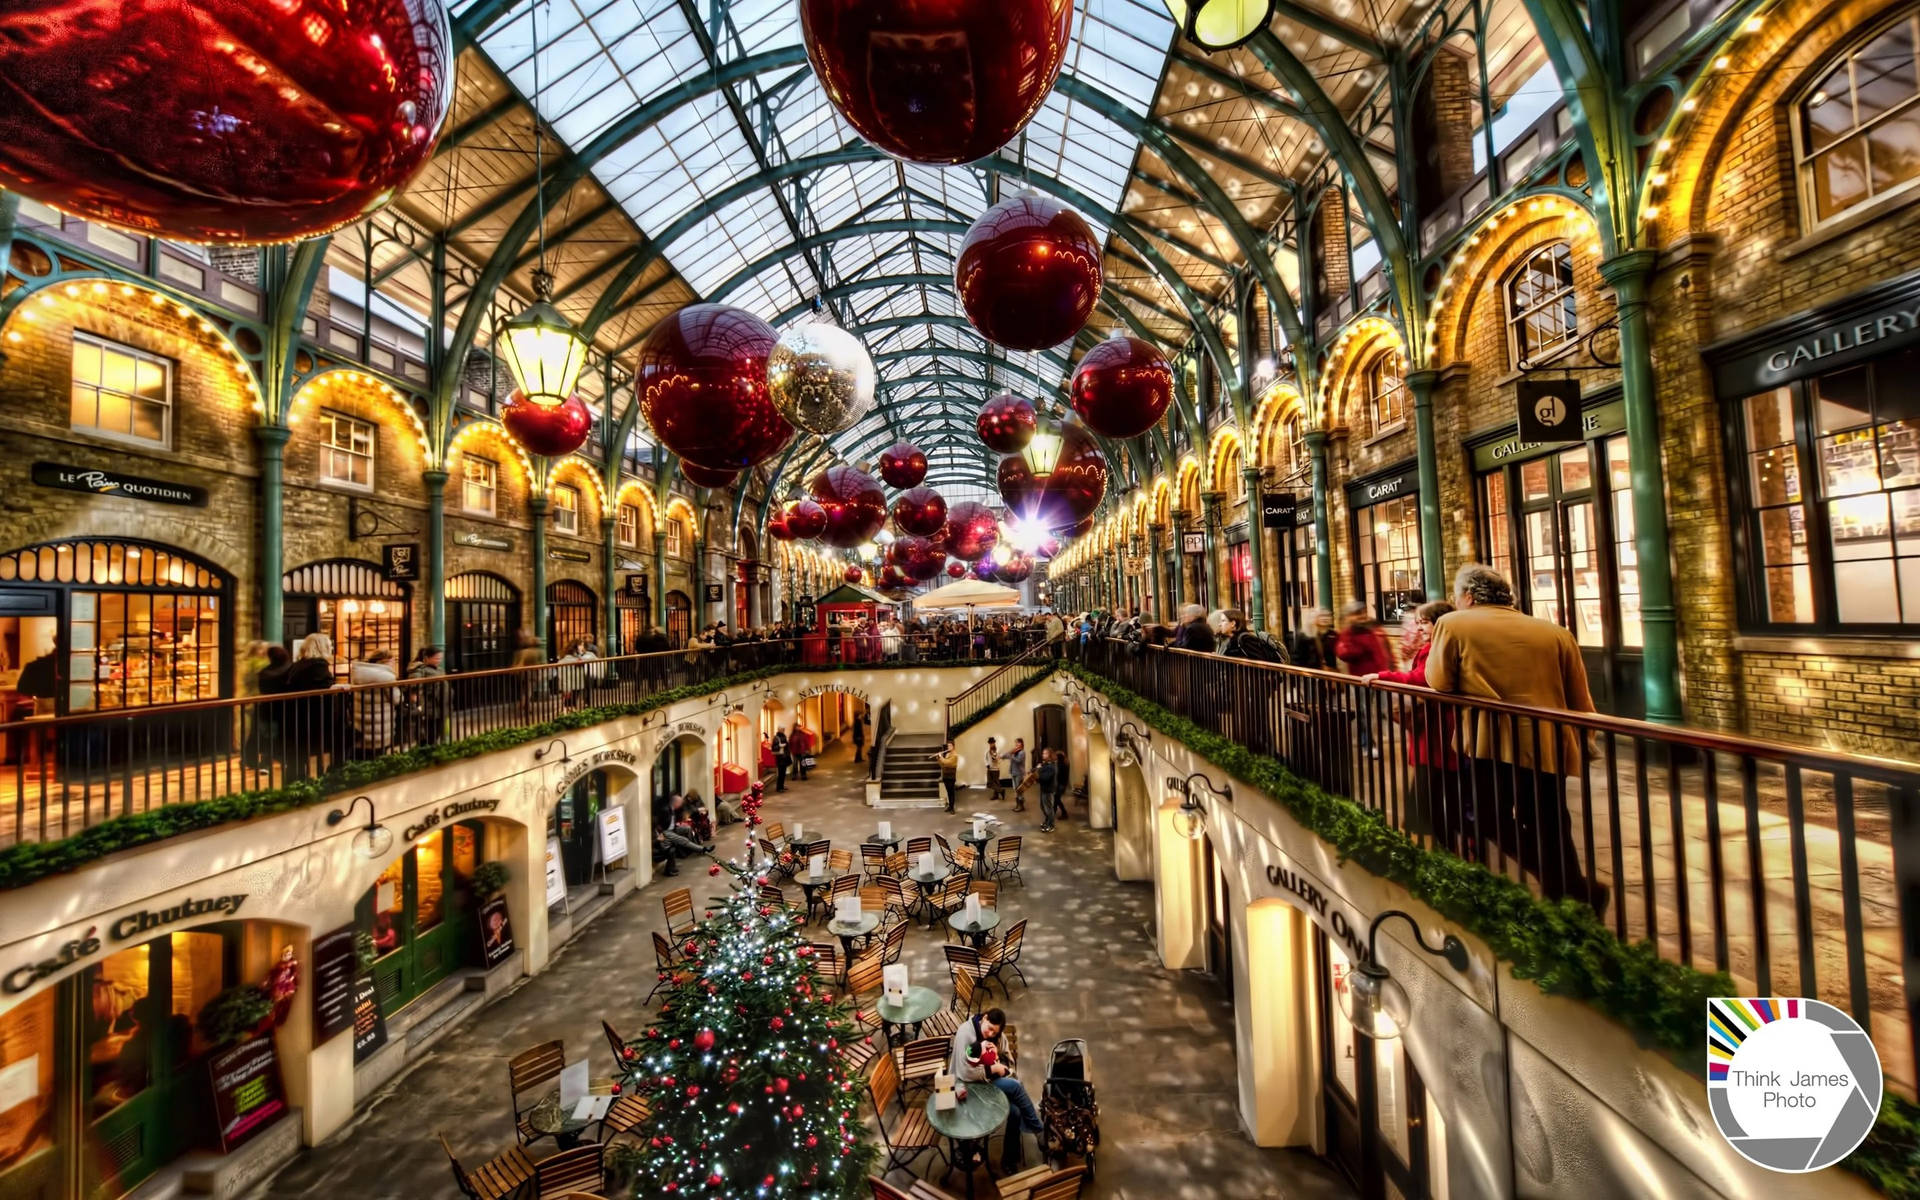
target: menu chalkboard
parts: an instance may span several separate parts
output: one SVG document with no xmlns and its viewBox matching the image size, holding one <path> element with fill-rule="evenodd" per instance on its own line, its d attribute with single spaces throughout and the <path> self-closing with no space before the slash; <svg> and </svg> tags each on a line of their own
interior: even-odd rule
<svg viewBox="0 0 1920 1200">
<path fill-rule="evenodd" d="M 250 1139 L 287 1110 L 273 1041 L 269 1036 L 251 1040 L 211 1057 L 209 1062 L 219 1135 L 224 1152 L 230 1153 Z"/>
<path fill-rule="evenodd" d="M 505 896 L 496 895 L 485 902 L 479 911 L 479 924 L 481 933 L 483 958 L 487 968 L 491 969 L 510 957 L 515 949 Z"/>
<path fill-rule="evenodd" d="M 353 1026 L 353 986 L 356 969 L 355 926 L 349 925 L 316 938 L 312 947 L 313 976 L 312 989 L 314 1045 L 322 1044 Z"/>
<path fill-rule="evenodd" d="M 354 1058 L 357 1065 L 385 1045 L 387 1033 L 378 997 L 378 991 L 374 978 L 370 974 L 357 977 L 354 982 L 353 996 Z"/>
</svg>

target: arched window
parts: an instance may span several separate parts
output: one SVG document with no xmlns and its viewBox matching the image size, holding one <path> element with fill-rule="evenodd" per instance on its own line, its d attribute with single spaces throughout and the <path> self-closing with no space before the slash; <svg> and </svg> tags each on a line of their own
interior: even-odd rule
<svg viewBox="0 0 1920 1200">
<path fill-rule="evenodd" d="M 1363 379 L 1369 401 L 1373 434 L 1385 432 L 1404 426 L 1407 414 L 1407 391 L 1398 355 L 1391 350 L 1377 356 L 1365 370 Z"/>
<path fill-rule="evenodd" d="M 1287 452 L 1287 469 L 1289 474 L 1295 474 L 1305 470 L 1308 465 L 1308 459 L 1304 423 L 1301 415 L 1297 413 L 1285 419 L 1283 428 Z"/>
<path fill-rule="evenodd" d="M 1865 203 L 1913 186 L 1920 173 L 1920 70 L 1916 58 L 1918 15 L 1911 11 L 1864 38 L 1828 67 L 1796 104 L 1794 127 L 1800 196 L 1805 227 L 1813 228 Z"/>
<path fill-rule="evenodd" d="M 1579 333 L 1570 244 L 1558 242 L 1538 248 L 1511 276 L 1505 289 L 1512 361 L 1519 367 L 1540 362 L 1577 341 Z"/>
</svg>

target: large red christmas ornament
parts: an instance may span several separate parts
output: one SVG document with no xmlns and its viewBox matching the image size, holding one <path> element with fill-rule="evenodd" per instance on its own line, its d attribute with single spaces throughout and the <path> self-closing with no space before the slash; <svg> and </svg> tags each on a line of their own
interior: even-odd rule
<svg viewBox="0 0 1920 1200">
<path fill-rule="evenodd" d="M 1053 471 L 1043 478 L 1035 477 L 1023 458 L 1015 454 L 1002 459 L 998 469 L 999 491 L 1012 514 L 1052 529 L 1090 517 L 1104 495 L 1108 471 L 1106 459 L 1085 429 L 1074 423 L 1060 428 L 1061 453 Z"/>
<path fill-rule="evenodd" d="M 657 439 L 687 462 L 714 470 L 738 470 L 772 457 L 791 439 L 794 428 L 774 409 L 767 386 L 767 357 L 778 336 L 769 324 L 743 309 L 713 304 L 693 304 L 660 321 L 642 345 L 636 375 L 642 417 Z"/>
<path fill-rule="evenodd" d="M 1023 555 L 1015 555 L 997 566 L 994 573 L 997 580 L 1009 584 L 1017 584 L 1026 580 L 1031 574 L 1033 567 L 1032 561 Z"/>
<path fill-rule="evenodd" d="M 1037 418 L 1033 405 L 1025 399 L 1011 394 L 1003 394 L 988 401 L 977 414 L 976 427 L 981 439 L 990 449 L 1003 454 L 1017 453 L 1029 443 L 1037 428 Z"/>
<path fill-rule="evenodd" d="M 843 578 L 846 583 L 853 584 L 859 584 L 865 576 L 862 568 L 858 566 L 848 566 L 843 573 Z"/>
<path fill-rule="evenodd" d="M 585 443 L 591 429 L 592 417 L 584 402 L 577 395 L 558 405 L 536 404 L 516 389 L 501 412 L 500 418 L 503 425 L 518 443 L 531 454 L 549 457 L 560 457 L 571 453 Z"/>
<path fill-rule="evenodd" d="M 948 576 L 956 580 L 964 577 L 968 571 L 968 567 L 965 562 L 953 561 L 948 563 L 945 569 Z"/>
<path fill-rule="evenodd" d="M 729 487 L 737 480 L 739 472 L 735 470 L 712 470 L 691 462 L 683 461 L 678 466 L 684 478 L 697 487 L 714 488 L 722 488 Z"/>
<path fill-rule="evenodd" d="M 948 552 L 958 559 L 971 562 L 980 559 L 991 551 L 998 539 L 998 522 L 992 511 L 982 504 L 972 501 L 964 501 L 950 506 L 944 535 Z"/>
<path fill-rule="evenodd" d="M 920 486 L 911 488 L 896 498 L 892 510 L 894 524 L 901 533 L 926 537 L 937 535 L 945 526 L 949 509 L 944 498 L 931 487 Z"/>
<path fill-rule="evenodd" d="M 984 558 L 972 565 L 973 577 L 983 582 L 995 582 L 996 578 L 997 565 L 988 558 Z"/>
<path fill-rule="evenodd" d="M 786 508 L 786 527 L 794 539 L 802 540 L 818 538 L 827 530 L 828 516 L 823 506 L 813 500 L 803 498 L 789 504 Z"/>
<path fill-rule="evenodd" d="M 299 240 L 343 226 L 384 205 L 430 157 L 452 97 L 454 50 L 442 0 L 350 4 L 335 0 L 99 0 L 93 3 L 10 4 L 0 11 L 0 185 L 77 215 L 148 234 L 198 242 L 239 243 Z"/>
<path fill-rule="evenodd" d="M 1098 433 L 1118 439 L 1137 437 L 1152 428 L 1167 410 L 1175 394 L 1172 368 L 1153 346 L 1142 339 L 1116 334 L 1089 349 L 1074 372 L 1071 385 L 1072 406 L 1089 428 Z"/>
<path fill-rule="evenodd" d="M 901 568 L 891 564 L 882 567 L 878 581 L 878 587 L 884 591 L 900 590 L 910 585 Z"/>
<path fill-rule="evenodd" d="M 830 101 L 861 135 L 885 153 L 922 163 L 960 164 L 986 157 L 1007 143 L 1037 114 L 1058 77 L 1071 36 L 1074 0 L 938 0 L 928 3 L 901 3 L 897 0 L 800 0 L 803 33 L 811 62 Z"/>
<path fill-rule="evenodd" d="M 901 571 L 908 577 L 916 581 L 930 580 L 939 573 L 946 558 L 945 548 L 924 537 L 905 537 L 895 543 L 896 560 Z"/>
<path fill-rule="evenodd" d="M 787 521 L 787 513 L 784 507 L 773 509 L 767 520 L 766 527 L 768 535 L 775 540 L 786 541 L 793 540 L 794 536 L 788 526 Z"/>
<path fill-rule="evenodd" d="M 880 476 L 889 486 L 900 489 L 915 488 L 924 481 L 928 468 L 928 460 L 923 450 L 909 443 L 900 441 L 880 453 L 878 464 Z"/>
<path fill-rule="evenodd" d="M 854 547 L 871 540 L 885 522 L 887 515 L 885 494 L 878 482 L 855 468 L 843 465 L 829 468 L 814 477 L 810 484 L 813 497 L 826 514 L 825 540 L 833 546 L 845 549 Z"/>
<path fill-rule="evenodd" d="M 956 260 L 955 288 L 969 322 L 990 341 L 1013 349 L 1038 350 L 1058 345 L 1080 333 L 1102 290 L 1101 246 L 1084 219 L 1073 209 L 1049 197 L 1022 194 L 990 207 L 969 229 Z"/>
<path fill-rule="evenodd" d="M 1039 556 L 1049 559 L 1057 557 L 1061 548 L 1060 538 L 1054 536 L 1050 536 L 1043 540 L 1037 550 Z"/>
</svg>

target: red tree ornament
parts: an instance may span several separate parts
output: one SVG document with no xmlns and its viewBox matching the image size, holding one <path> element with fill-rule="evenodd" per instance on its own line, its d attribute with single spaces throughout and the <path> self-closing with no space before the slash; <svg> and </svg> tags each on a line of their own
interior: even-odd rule
<svg viewBox="0 0 1920 1200">
<path fill-rule="evenodd" d="M 785 506 L 774 509 L 769 515 L 766 527 L 769 536 L 775 540 L 782 541 L 791 541 L 794 536 L 788 526 Z"/>
<path fill-rule="evenodd" d="M 846 583 L 853 584 L 859 584 L 864 577 L 864 570 L 858 566 L 848 566 L 843 573 L 843 578 Z"/>
<path fill-rule="evenodd" d="M 745 310 L 717 304 L 693 304 L 660 321 L 642 345 L 636 375 L 642 417 L 657 439 L 687 462 L 716 471 L 735 471 L 772 457 L 791 439 L 794 428 L 775 410 L 766 387 L 767 357 L 778 336 L 769 324 Z"/>
<path fill-rule="evenodd" d="M 988 156 L 1011 140 L 1038 112 L 1059 75 L 1071 37 L 1073 0 L 951 0 L 906 4 L 893 0 L 801 0 L 803 33 L 811 62 L 830 101 L 864 138 L 889 155 L 922 163 L 962 164 Z"/>
<path fill-rule="evenodd" d="M 1104 495 L 1108 471 L 1106 459 L 1085 429 L 1075 423 L 1061 427 L 1062 449 L 1054 470 L 1045 478 L 1035 478 L 1024 459 L 1015 454 L 1000 460 L 997 479 L 1001 496 L 1014 515 L 1053 529 L 1090 517 Z"/>
<path fill-rule="evenodd" d="M 895 499 L 892 511 L 893 523 L 902 534 L 930 537 L 939 534 L 946 524 L 949 509 L 945 500 L 935 489 L 924 486 L 912 487 Z"/>
<path fill-rule="evenodd" d="M 908 586 L 909 580 L 899 566 L 888 564 L 882 568 L 878 581 L 878 587 L 884 591 L 893 591 L 900 590 Z"/>
<path fill-rule="evenodd" d="M 334 0 L 115 0 L 111 3 L 11 4 L 0 15 L 0 77 L 8 81 L 0 112 L 0 185 L 77 215 L 153 235 L 198 242 L 237 243 L 299 240 L 339 228 L 384 205 L 430 157 L 450 105 L 454 51 L 443 0 L 393 0 L 377 4 L 347 4 Z"/>
<path fill-rule="evenodd" d="M 895 542 L 896 558 L 900 571 L 911 579 L 917 581 L 928 581 L 938 574 L 946 558 L 944 547 L 925 537 L 904 537 Z"/>
<path fill-rule="evenodd" d="M 696 486 L 712 489 L 731 487 L 737 479 L 739 472 L 735 470 L 713 470 L 688 461 L 682 461 L 679 465 L 681 473 L 688 481 Z"/>
<path fill-rule="evenodd" d="M 855 468 L 843 465 L 829 468 L 814 477 L 810 484 L 813 497 L 826 514 L 825 540 L 833 546 L 844 549 L 855 547 L 872 539 L 885 522 L 887 515 L 885 493 L 876 480 Z"/>
<path fill-rule="evenodd" d="M 1024 555 L 1015 555 L 997 566 L 994 573 L 997 580 L 1009 584 L 1018 584 L 1026 580 L 1031 574 L 1033 567 L 1032 561 Z"/>
<path fill-rule="evenodd" d="M 968 567 L 964 562 L 952 561 L 945 566 L 946 574 L 951 578 L 957 580 L 964 577 L 967 573 Z"/>
<path fill-rule="evenodd" d="M 789 504 L 785 509 L 787 529 L 794 539 L 803 540 L 818 538 L 827 530 L 828 514 L 821 504 L 811 499 L 802 498 Z"/>
<path fill-rule="evenodd" d="M 1017 453 L 1029 443 L 1037 428 L 1037 418 L 1033 405 L 1025 399 L 1011 394 L 1003 394 L 986 402 L 977 415 L 976 427 L 982 442 L 995 452 L 1005 454 Z"/>
<path fill-rule="evenodd" d="M 948 553 L 959 559 L 970 562 L 980 559 L 991 551 L 998 539 L 998 522 L 992 511 L 982 504 L 972 501 L 964 501 L 950 506 L 945 534 Z"/>
<path fill-rule="evenodd" d="M 1089 429 L 1114 439 L 1138 437 L 1156 425 L 1174 399 L 1174 379 L 1171 367 L 1153 346 L 1138 338 L 1118 334 L 1092 347 L 1075 370 L 1071 385 L 1072 406 Z"/>
<path fill-rule="evenodd" d="M 915 488 L 924 481 L 929 466 L 926 455 L 919 447 L 901 441 L 882 451 L 878 460 L 878 469 L 881 477 L 888 485 L 897 489 Z"/>
<path fill-rule="evenodd" d="M 531 454 L 549 457 L 559 457 L 572 453 L 585 443 L 591 429 L 592 417 L 584 402 L 576 395 L 559 405 L 536 404 L 516 389 L 501 412 L 501 423 L 519 444 Z"/>
<path fill-rule="evenodd" d="M 991 342 L 1014 349 L 1041 350 L 1074 338 L 1085 324 L 1099 297 L 1102 285 L 1101 246 L 1085 220 L 1071 208 L 1048 197 L 1021 194 L 990 207 L 969 229 L 956 260 L 955 287 L 968 321 Z"/>
</svg>

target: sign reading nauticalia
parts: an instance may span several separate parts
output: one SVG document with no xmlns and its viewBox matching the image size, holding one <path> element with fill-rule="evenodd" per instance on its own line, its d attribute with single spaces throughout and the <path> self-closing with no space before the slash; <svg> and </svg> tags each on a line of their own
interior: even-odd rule
<svg viewBox="0 0 1920 1200">
<path fill-rule="evenodd" d="M 163 909 L 137 911 L 117 918 L 108 928 L 108 941 L 124 942 L 170 925 L 199 918 L 230 917 L 236 915 L 248 896 L 243 893 L 200 899 L 189 898 Z M 0 991 L 10 994 L 20 993 L 41 979 L 51 976 L 98 953 L 104 945 L 97 926 L 91 926 L 83 935 L 65 942 L 54 956 L 36 962 L 19 965 L 0 977 Z"/>
</svg>

